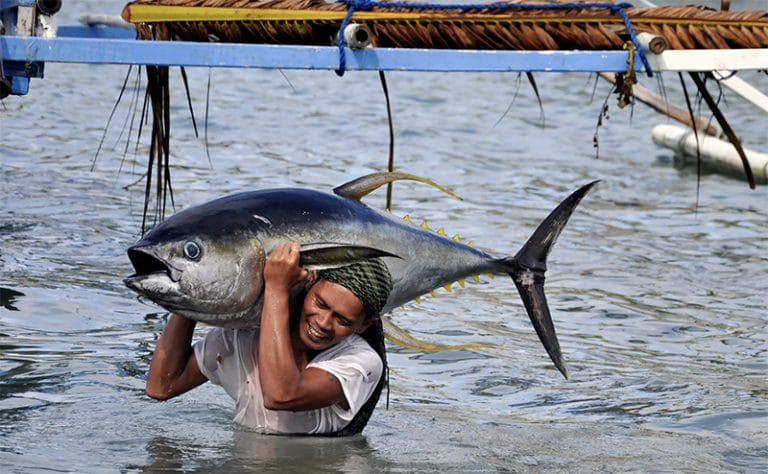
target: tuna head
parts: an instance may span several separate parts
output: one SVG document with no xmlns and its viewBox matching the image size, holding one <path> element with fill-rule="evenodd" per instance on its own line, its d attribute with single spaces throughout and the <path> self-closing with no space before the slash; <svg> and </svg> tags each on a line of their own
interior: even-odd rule
<svg viewBox="0 0 768 474">
<path fill-rule="evenodd" d="M 128 256 L 136 272 L 123 281 L 128 287 L 168 310 L 202 322 L 224 325 L 229 321 L 239 321 L 239 326 L 248 319 L 248 313 L 253 313 L 259 303 L 263 287 L 263 271 L 266 253 L 259 240 L 254 237 L 230 236 L 211 239 L 200 236 L 180 236 L 167 240 L 156 239 L 151 231 L 146 237 L 128 249 Z"/>
</svg>

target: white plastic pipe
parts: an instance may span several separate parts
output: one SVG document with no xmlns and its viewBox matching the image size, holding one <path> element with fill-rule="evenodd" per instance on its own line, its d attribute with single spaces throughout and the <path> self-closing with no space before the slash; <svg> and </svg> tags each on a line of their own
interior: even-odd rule
<svg viewBox="0 0 768 474">
<path fill-rule="evenodd" d="M 353 49 L 362 49 L 371 45 L 373 38 L 373 34 L 370 28 L 366 24 L 351 23 L 344 29 L 343 34 L 344 40 L 346 45 Z"/>
<path fill-rule="evenodd" d="M 744 169 L 741 159 L 732 144 L 726 141 L 699 133 L 698 140 L 698 145 L 702 162 L 712 169 L 733 176 L 744 176 Z M 652 130 L 652 139 L 656 144 L 672 150 L 686 158 L 696 159 L 697 153 L 697 140 L 692 130 L 671 125 L 656 125 Z M 756 182 L 760 184 L 768 184 L 768 153 L 762 153 L 744 148 L 744 150 Z"/>
</svg>

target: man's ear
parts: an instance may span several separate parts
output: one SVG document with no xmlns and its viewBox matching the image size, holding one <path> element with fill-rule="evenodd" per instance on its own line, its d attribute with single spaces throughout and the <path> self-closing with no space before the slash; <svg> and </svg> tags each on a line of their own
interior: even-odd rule
<svg viewBox="0 0 768 474">
<path fill-rule="evenodd" d="M 309 271 L 309 275 L 306 281 L 306 288 L 307 290 L 312 286 L 318 281 L 318 272 L 315 270 Z"/>
<path fill-rule="evenodd" d="M 355 332 L 359 335 L 363 333 L 369 329 L 371 325 L 375 320 L 377 318 L 369 318 L 364 316 L 364 320 L 362 324 L 360 329 L 356 330 Z"/>
</svg>

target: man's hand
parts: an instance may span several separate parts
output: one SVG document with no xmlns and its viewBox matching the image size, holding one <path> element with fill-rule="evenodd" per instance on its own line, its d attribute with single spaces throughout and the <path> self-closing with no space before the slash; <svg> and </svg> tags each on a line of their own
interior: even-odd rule
<svg viewBox="0 0 768 474">
<path fill-rule="evenodd" d="M 300 256 L 300 244 L 293 242 L 288 242 L 280 245 L 271 252 L 267 259 L 264 272 L 265 286 L 269 291 L 277 291 L 281 290 L 288 291 L 295 285 L 305 280 L 308 276 L 308 271 L 299 266 Z"/>
</svg>

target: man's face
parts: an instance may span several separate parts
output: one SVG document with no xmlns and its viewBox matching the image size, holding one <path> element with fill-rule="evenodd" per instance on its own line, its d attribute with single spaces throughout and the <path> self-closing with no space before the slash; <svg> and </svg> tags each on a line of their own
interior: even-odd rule
<svg viewBox="0 0 768 474">
<path fill-rule="evenodd" d="M 363 333 L 368 327 L 371 321 L 365 321 L 364 309 L 361 301 L 348 289 L 338 284 L 324 280 L 319 280 L 310 287 L 304 302 L 299 327 L 299 336 L 301 340 L 310 350 L 321 351 L 331 347 L 353 333 Z"/>
</svg>

